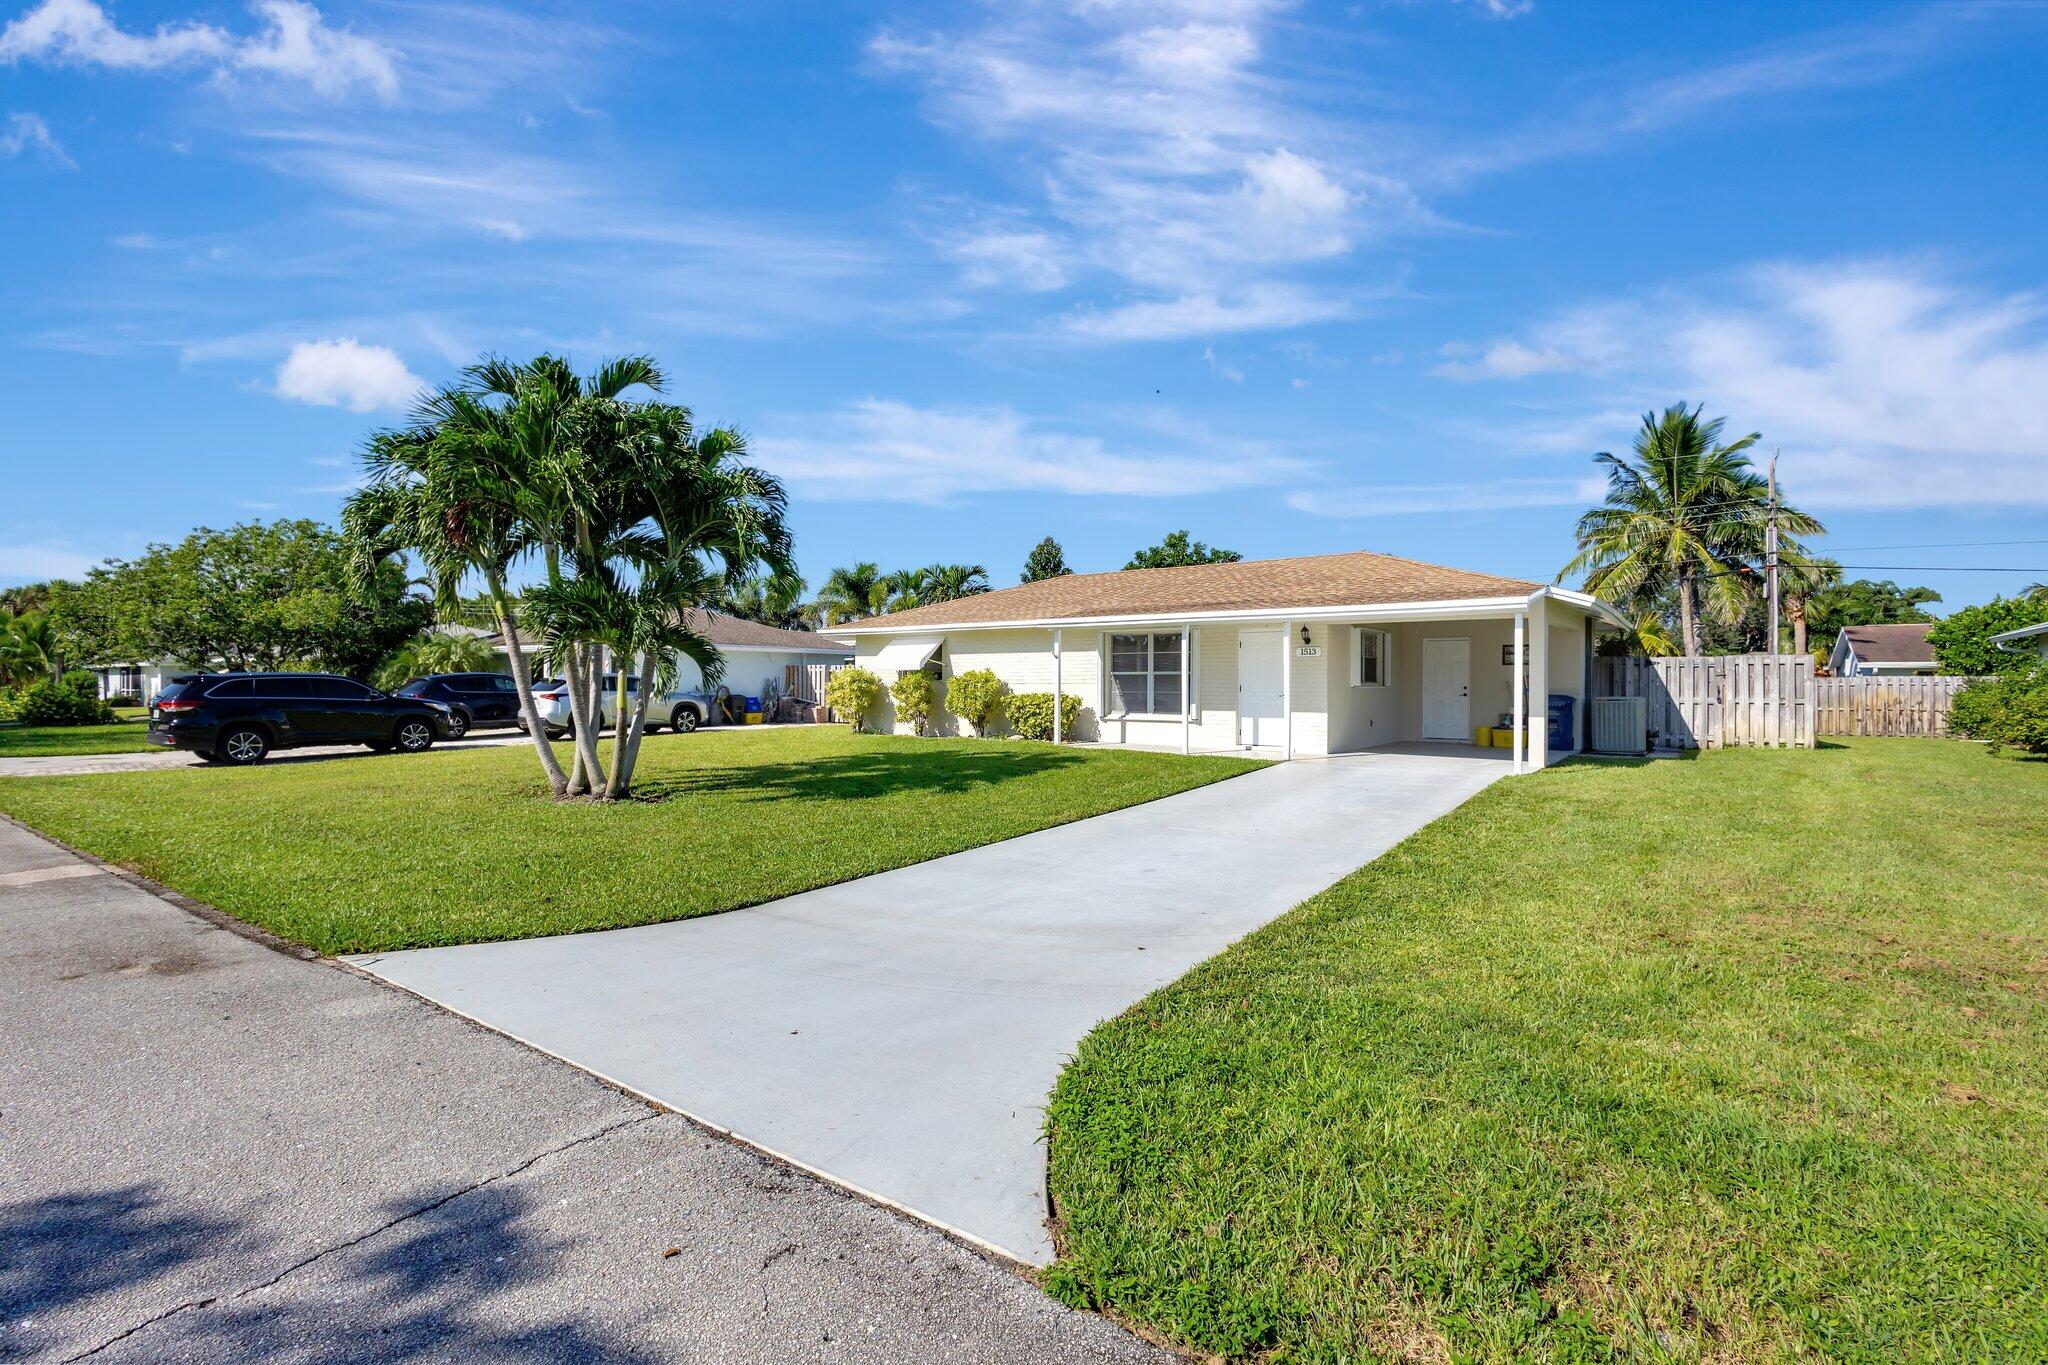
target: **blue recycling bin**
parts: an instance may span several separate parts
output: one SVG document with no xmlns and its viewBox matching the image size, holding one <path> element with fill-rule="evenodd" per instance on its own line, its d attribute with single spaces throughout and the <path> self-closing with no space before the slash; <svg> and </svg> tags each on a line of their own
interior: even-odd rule
<svg viewBox="0 0 2048 1365">
<path fill-rule="evenodd" d="M 1574 717 L 1575 697 L 1563 694 L 1553 694 L 1548 697 L 1548 718 L 1547 747 L 1553 751 L 1565 752 L 1573 749 L 1574 737 Z"/>
</svg>

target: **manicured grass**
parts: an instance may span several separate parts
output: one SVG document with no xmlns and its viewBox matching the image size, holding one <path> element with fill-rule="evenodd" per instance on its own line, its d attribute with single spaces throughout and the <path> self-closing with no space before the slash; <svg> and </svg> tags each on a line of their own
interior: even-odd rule
<svg viewBox="0 0 2048 1365">
<path fill-rule="evenodd" d="M 1064 1254 L 1046 1281 L 1062 1297 L 1104 1305 L 1203 1351 L 1284 1360 L 2048 1360 L 2048 766 L 1939 740 L 1866 740 L 1805 752 L 1738 751 L 1632 766 L 1578 763 L 1502 784 L 1090 1035 L 1057 1086 L 1047 1125 Z"/>
<path fill-rule="evenodd" d="M 145 744 L 146 712 L 137 711 L 131 719 L 123 709 L 123 720 L 107 725 L 29 727 L 11 724 L 0 725 L 0 757 L 66 756 L 144 752 L 150 747 Z"/>
<path fill-rule="evenodd" d="M 0 811 L 300 943 L 334 954 L 525 937 L 656 922 L 713 913 L 919 861 L 1181 791 L 1263 766 L 1247 760 L 1060 748 L 1036 743 L 857 736 L 841 729 L 794 728 L 764 732 L 653 736 L 644 741 L 635 785 L 646 799 L 616 806 L 551 802 L 528 746 L 292 763 L 279 758 L 257 769 L 175 769 L 149 773 L 0 779 Z"/>
</svg>

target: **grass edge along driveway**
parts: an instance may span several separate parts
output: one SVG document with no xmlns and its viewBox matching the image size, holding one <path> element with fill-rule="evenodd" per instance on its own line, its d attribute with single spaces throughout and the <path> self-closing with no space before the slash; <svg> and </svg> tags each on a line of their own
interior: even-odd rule
<svg viewBox="0 0 2048 1365">
<path fill-rule="evenodd" d="M 612 806 L 551 802 L 526 746 L 379 756 L 324 763 L 0 779 L 0 809 L 34 828 L 292 940 L 332 955 L 519 938 L 660 922 L 729 910 L 936 857 L 1170 795 L 1264 766 L 1250 759 L 1080 749 L 1019 741 L 896 738 L 807 727 L 741 734 L 660 735 L 647 739 L 635 778 L 643 799 Z"/>
<path fill-rule="evenodd" d="M 1105 1307 L 1205 1353 L 1307 1363 L 1361 1359 L 1498 1360 L 2048 1359 L 2048 830 L 2048 766 L 1942 740 L 1862 740 L 1806 751 L 1739 750 L 1631 767 L 1576 763 L 1496 787 L 1093 1033 L 1059 1082 L 1049 1111 L 1050 1181 L 1065 1226 L 1048 1287 L 1067 1300 Z"/>
<path fill-rule="evenodd" d="M 145 742 L 147 711 L 124 709 L 119 712 L 121 718 L 112 724 L 73 726 L 24 726 L 12 723 L 0 724 L 0 758 L 121 754 L 149 752 L 152 748 Z"/>
</svg>

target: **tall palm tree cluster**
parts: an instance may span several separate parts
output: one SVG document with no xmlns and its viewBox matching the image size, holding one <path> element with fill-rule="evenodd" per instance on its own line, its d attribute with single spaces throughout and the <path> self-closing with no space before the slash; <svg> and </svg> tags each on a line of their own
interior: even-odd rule
<svg viewBox="0 0 2048 1365">
<path fill-rule="evenodd" d="M 1745 452 L 1762 438 L 1755 431 L 1732 442 L 1721 442 L 1725 418 L 1701 419 L 1702 408 L 1679 404 L 1644 416 L 1630 455 L 1596 454 L 1609 482 L 1604 502 L 1579 518 L 1576 553 L 1557 577 L 1583 572 L 1584 588 L 1635 616 L 1639 646 L 1655 654 L 1670 647 L 1669 627 L 1675 625 L 1678 644 L 1689 657 L 1703 655 L 1708 621 L 1732 626 L 1753 609 L 1765 587 L 1766 528 L 1772 514 L 1769 484 Z M 1827 584 L 1831 565 L 1812 556 L 1800 538 L 1825 532 L 1819 520 L 1779 503 L 1776 509 L 1781 596 L 1796 634 L 1803 635 L 1801 603 Z"/>
<path fill-rule="evenodd" d="M 368 482 L 344 504 L 343 523 L 359 573 L 368 576 L 385 557 L 408 553 L 419 559 L 443 611 L 457 608 L 462 583 L 480 579 L 517 687 L 525 725 L 554 794 L 616 800 L 629 794 L 650 695 L 672 685 L 680 658 L 694 662 L 709 684 L 723 676 L 723 658 L 709 640 L 689 627 L 685 608 L 716 605 L 726 584 L 758 573 L 794 577 L 784 491 L 778 480 L 745 462 L 745 438 L 728 427 L 699 433 L 686 406 L 623 396 L 636 388 L 660 395 L 664 374 L 646 357 L 619 358 L 582 377 L 555 356 L 520 364 L 488 358 L 421 402 L 406 426 L 373 434 L 363 451 Z M 534 709 L 526 642 L 567 682 L 575 740 L 572 767 L 565 772 Z M 599 751 L 602 689 L 617 689 L 616 741 L 608 770 Z M 514 599 L 509 585 L 516 570 L 538 578 Z M 626 682 L 634 672 L 643 681 L 635 694 Z"/>
<path fill-rule="evenodd" d="M 980 565 L 934 564 L 918 569 L 884 573 L 876 562 L 863 562 L 833 570 L 819 594 L 814 607 L 826 625 L 987 593 L 991 588 L 986 568 Z"/>
</svg>

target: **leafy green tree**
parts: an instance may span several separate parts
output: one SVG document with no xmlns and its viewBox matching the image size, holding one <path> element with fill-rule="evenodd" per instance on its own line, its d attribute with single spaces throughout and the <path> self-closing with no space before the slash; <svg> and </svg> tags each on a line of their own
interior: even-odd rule
<svg viewBox="0 0 2048 1365">
<path fill-rule="evenodd" d="M 950 601 L 991 591 L 986 568 L 980 565 L 950 564 L 933 564 L 916 571 L 911 577 L 911 590 L 919 605 Z"/>
<path fill-rule="evenodd" d="M 1069 575 L 1072 571 L 1065 562 L 1062 545 L 1048 535 L 1036 544 L 1027 557 L 1020 579 L 1020 583 L 1030 583 L 1056 577 Z"/>
<path fill-rule="evenodd" d="M 1842 628 L 1861 625 L 1929 623 L 1937 619 L 1924 606 L 1941 601 L 1938 591 L 1925 586 L 1903 587 L 1890 580 L 1860 579 L 1823 585 L 1804 599 L 1803 610 L 1812 651 L 1824 657 L 1832 651 Z"/>
<path fill-rule="evenodd" d="M 1236 562 L 1244 557 L 1236 551 L 1213 548 L 1200 541 L 1192 540 L 1185 529 L 1169 533 L 1161 543 L 1138 551 L 1125 566 L 1125 570 Z"/>
<path fill-rule="evenodd" d="M 91 572 L 83 584 L 56 597 L 51 611 L 60 635 L 80 661 L 175 659 L 191 665 L 237 669 L 319 668 L 366 679 L 381 661 L 433 619 L 429 602 L 412 592 L 403 564 L 389 560 L 359 579 L 353 575 L 349 549 L 339 534 L 308 519 L 237 525 L 226 530 L 198 529 L 176 545 L 153 544 L 135 561 L 111 561 Z"/>
<path fill-rule="evenodd" d="M 1756 432 L 1724 445 L 1720 439 L 1725 419 L 1701 420 L 1701 408 L 1680 404 L 1645 415 L 1629 456 L 1598 452 L 1594 462 L 1605 467 L 1609 484 L 1605 502 L 1581 516 L 1577 530 L 1578 552 L 1557 577 L 1583 571 L 1585 589 L 1621 606 L 1634 607 L 1653 602 L 1666 591 L 1675 593 L 1680 641 L 1690 657 L 1705 653 L 1704 616 L 1709 611 L 1726 624 L 1738 624 L 1757 590 L 1768 499 L 1767 483 L 1743 452 L 1761 438 Z M 1780 552 L 1806 557 L 1797 536 L 1821 533 L 1825 529 L 1811 516 L 1780 506 Z"/>
<path fill-rule="evenodd" d="M 1986 604 L 1961 608 L 1931 627 L 1928 636 L 1940 673 L 1948 675 L 1984 676 L 2014 670 L 2023 657 L 1990 642 L 1993 635 L 2048 621 L 2048 597 L 2023 596 L 2012 598 L 1997 598 Z"/>
</svg>

